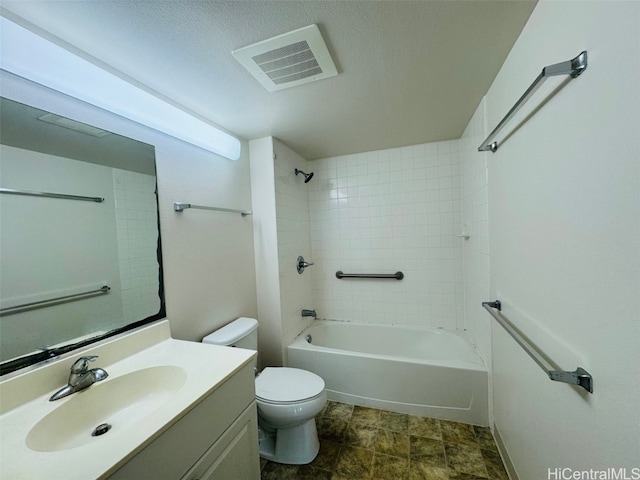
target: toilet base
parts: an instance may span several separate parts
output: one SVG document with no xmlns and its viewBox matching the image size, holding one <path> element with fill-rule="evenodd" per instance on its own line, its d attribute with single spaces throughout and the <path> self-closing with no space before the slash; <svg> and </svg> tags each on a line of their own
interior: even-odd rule
<svg viewBox="0 0 640 480">
<path fill-rule="evenodd" d="M 317 434 L 315 419 L 313 418 L 298 426 L 277 429 L 274 434 L 268 435 L 260 440 L 259 448 L 260 456 L 265 459 L 278 463 L 297 465 L 307 464 L 313 461 L 318 454 L 320 446 Z"/>
</svg>

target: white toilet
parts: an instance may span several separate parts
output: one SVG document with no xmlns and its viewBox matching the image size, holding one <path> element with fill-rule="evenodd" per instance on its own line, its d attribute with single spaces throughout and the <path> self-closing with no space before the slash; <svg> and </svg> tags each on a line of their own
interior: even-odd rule
<svg viewBox="0 0 640 480">
<path fill-rule="evenodd" d="M 291 464 L 308 464 L 315 458 L 319 450 L 319 442 L 314 418 L 327 403 L 324 380 L 316 374 L 301 369 L 282 367 L 267 367 L 256 378 L 256 400 L 258 412 L 259 434 L 260 444 L 259 449 L 261 457 L 278 463 Z M 257 333 L 258 323 L 256 319 L 241 317 L 203 338 L 204 343 L 245 348 L 257 351 Z"/>
</svg>

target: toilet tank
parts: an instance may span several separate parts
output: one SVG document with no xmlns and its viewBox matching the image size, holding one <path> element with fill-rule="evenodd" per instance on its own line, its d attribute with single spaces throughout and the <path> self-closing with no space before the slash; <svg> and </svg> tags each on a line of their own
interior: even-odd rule
<svg viewBox="0 0 640 480">
<path fill-rule="evenodd" d="M 206 336 L 202 340 L 203 343 L 226 346 L 232 346 L 257 351 L 258 343 L 257 331 L 258 323 L 256 319 L 245 317 L 241 317 Z"/>
</svg>

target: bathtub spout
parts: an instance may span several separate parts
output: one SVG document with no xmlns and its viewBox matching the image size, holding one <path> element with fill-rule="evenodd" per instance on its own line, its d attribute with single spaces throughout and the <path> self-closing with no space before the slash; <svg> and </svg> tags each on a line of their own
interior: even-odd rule
<svg viewBox="0 0 640 480">
<path fill-rule="evenodd" d="M 304 317 L 310 317 L 317 318 L 317 314 L 314 308 L 313 310 L 304 309 L 301 312 L 301 316 Z"/>
</svg>

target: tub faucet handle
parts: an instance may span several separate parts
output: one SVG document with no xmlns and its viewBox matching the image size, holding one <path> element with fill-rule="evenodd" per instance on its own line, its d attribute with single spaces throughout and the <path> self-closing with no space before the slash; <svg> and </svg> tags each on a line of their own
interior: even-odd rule
<svg viewBox="0 0 640 480">
<path fill-rule="evenodd" d="M 302 274 L 305 268 L 306 268 L 315 264 L 312 262 L 306 262 L 303 256 L 298 256 L 297 261 L 297 273 Z"/>
</svg>

